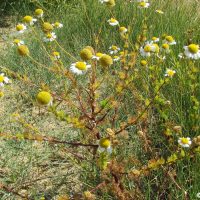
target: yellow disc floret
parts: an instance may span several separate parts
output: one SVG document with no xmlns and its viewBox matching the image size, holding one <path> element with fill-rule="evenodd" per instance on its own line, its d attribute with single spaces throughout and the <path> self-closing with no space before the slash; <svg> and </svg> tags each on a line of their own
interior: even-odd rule
<svg viewBox="0 0 200 200">
<path fill-rule="evenodd" d="M 191 44 L 188 46 L 188 50 L 192 53 L 194 54 L 198 52 L 199 48 L 199 46 L 195 44 Z"/>
<path fill-rule="evenodd" d="M 166 36 L 165 39 L 169 42 L 173 42 L 174 40 L 175 39 L 171 36 Z"/>
<path fill-rule="evenodd" d="M 76 62 L 75 68 L 76 67 L 78 69 L 83 71 L 87 69 L 87 66 L 85 62 L 83 62 L 79 61 L 81 62 Z"/>
<path fill-rule="evenodd" d="M 22 24 L 18 24 L 16 27 L 17 32 L 18 31 L 20 31 L 24 30 L 24 26 Z"/>
<path fill-rule="evenodd" d="M 111 141 L 110 140 L 106 138 L 101 138 L 103 139 L 100 139 L 99 143 L 100 147 L 105 148 L 106 148 L 110 147 L 111 143 Z"/>
<path fill-rule="evenodd" d="M 166 44 L 162 44 L 162 48 L 165 49 L 169 49 L 169 44 L 165 43 Z"/>
<path fill-rule="evenodd" d="M 80 55 L 81 59 L 83 59 L 85 61 L 90 60 L 92 57 L 93 56 L 91 50 L 87 49 L 89 48 L 85 48 L 81 50 Z"/>
<path fill-rule="evenodd" d="M 0 91 L 0 98 L 4 96 L 4 92 Z"/>
<path fill-rule="evenodd" d="M 41 9 L 36 9 L 35 11 L 35 15 L 39 16 L 43 15 L 43 10 Z"/>
<path fill-rule="evenodd" d="M 53 26 L 48 22 L 44 22 L 42 28 L 43 26 L 43 31 L 46 32 L 51 32 L 53 30 Z"/>
<path fill-rule="evenodd" d="M 18 47 L 18 52 L 21 56 L 25 56 L 29 55 L 29 50 L 27 46 L 25 45 L 21 45 L 19 46 Z"/>
<path fill-rule="evenodd" d="M 43 105 L 47 105 L 48 104 L 52 101 L 52 97 L 50 93 L 46 91 L 42 91 L 38 93 L 36 98 L 38 102 L 39 103 Z"/>
<path fill-rule="evenodd" d="M 112 65 L 113 63 L 112 57 L 108 55 L 105 54 L 101 56 L 99 60 L 101 65 L 104 67 L 106 67 Z"/>
<path fill-rule="evenodd" d="M 142 66 L 146 66 L 147 65 L 147 61 L 145 60 L 141 60 L 140 63 Z"/>
<path fill-rule="evenodd" d="M 150 45 L 146 45 L 144 48 L 145 53 L 146 52 L 150 52 L 151 50 L 151 46 Z"/>
<path fill-rule="evenodd" d="M 29 23 L 33 21 L 33 17 L 27 15 L 27 17 L 26 15 L 23 19 L 24 22 Z"/>
</svg>

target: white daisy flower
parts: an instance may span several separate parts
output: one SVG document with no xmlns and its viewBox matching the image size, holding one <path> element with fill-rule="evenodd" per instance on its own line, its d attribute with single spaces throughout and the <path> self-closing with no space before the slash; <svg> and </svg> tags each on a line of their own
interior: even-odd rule
<svg viewBox="0 0 200 200">
<path fill-rule="evenodd" d="M 113 44 L 110 48 L 109 46 L 109 52 L 111 55 L 114 54 L 118 53 L 120 50 L 120 48 L 114 45 Z"/>
<path fill-rule="evenodd" d="M 110 155 L 112 152 L 111 141 L 110 140 L 106 138 L 103 138 L 98 141 L 98 146 L 99 144 L 98 150 L 100 153 L 105 152 L 109 153 Z"/>
<path fill-rule="evenodd" d="M 85 73 L 88 69 L 89 68 L 91 68 L 91 65 L 87 65 L 86 62 L 78 61 L 80 62 L 73 63 L 71 64 L 70 69 L 74 74 L 81 75 Z"/>
<path fill-rule="evenodd" d="M 137 0 L 137 2 L 146 2 L 147 4 L 148 0 Z"/>
<path fill-rule="evenodd" d="M 150 3 L 142 1 L 142 2 L 139 3 L 138 7 L 141 8 L 148 8 L 150 5 Z"/>
<path fill-rule="evenodd" d="M 13 44 L 14 45 L 21 46 L 19 45 L 24 45 L 24 41 L 18 39 L 14 39 Z"/>
<path fill-rule="evenodd" d="M 56 39 L 56 35 L 53 31 L 52 33 L 47 33 L 45 37 L 43 38 L 44 42 L 51 42 L 55 40 Z"/>
<path fill-rule="evenodd" d="M 175 75 L 176 71 L 171 69 L 166 69 L 165 75 L 166 77 L 170 77 L 171 78 Z"/>
<path fill-rule="evenodd" d="M 105 54 L 98 52 L 97 52 L 92 58 L 93 59 L 98 60 Z"/>
<path fill-rule="evenodd" d="M 176 42 L 172 36 L 166 36 L 164 41 L 162 42 L 165 43 L 166 43 L 170 45 L 175 45 L 176 43 Z"/>
<path fill-rule="evenodd" d="M 16 27 L 17 32 L 19 33 L 23 33 L 27 28 L 24 24 L 17 24 Z"/>
<path fill-rule="evenodd" d="M 120 24 L 119 23 L 116 19 L 112 18 L 108 20 L 108 22 L 111 26 L 115 26 Z"/>
<path fill-rule="evenodd" d="M 0 76 L 0 87 L 3 87 L 5 85 L 3 84 L 8 84 L 9 82 L 9 78 L 4 75 L 4 73 L 1 73 Z"/>
<path fill-rule="evenodd" d="M 179 53 L 178 56 L 181 60 L 184 56 L 183 53 Z"/>
<path fill-rule="evenodd" d="M 182 137 L 178 139 L 179 146 L 180 145 L 183 147 L 188 147 L 186 148 L 190 147 L 190 146 L 192 143 L 190 138 L 189 137 L 185 138 L 186 137 Z"/>
<path fill-rule="evenodd" d="M 99 0 L 100 4 L 101 3 L 109 2 L 109 0 Z"/>
<path fill-rule="evenodd" d="M 24 22 L 32 26 L 33 24 L 34 26 L 34 23 L 38 20 L 36 19 L 31 16 L 25 16 L 23 19 Z"/>
<path fill-rule="evenodd" d="M 58 22 L 53 23 L 55 24 L 51 24 L 56 28 L 62 28 L 63 26 L 63 24 Z"/>
<path fill-rule="evenodd" d="M 187 46 L 184 46 L 185 51 L 184 52 L 185 56 L 188 58 L 195 59 L 196 60 L 200 58 L 200 52 L 199 45 L 193 44 L 191 44 Z"/>
<path fill-rule="evenodd" d="M 200 198 L 200 193 L 199 191 L 196 195 L 197 198 Z"/>
</svg>

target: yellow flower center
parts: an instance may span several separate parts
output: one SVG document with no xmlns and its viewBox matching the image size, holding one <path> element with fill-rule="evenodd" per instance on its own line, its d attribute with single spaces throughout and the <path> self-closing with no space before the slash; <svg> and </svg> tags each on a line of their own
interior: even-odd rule
<svg viewBox="0 0 200 200">
<path fill-rule="evenodd" d="M 20 42 L 20 40 L 18 39 L 14 39 L 14 43 L 17 44 L 21 43 Z"/>
<path fill-rule="evenodd" d="M 113 50 L 117 50 L 118 48 L 118 47 L 114 45 L 110 48 Z"/>
<path fill-rule="evenodd" d="M 126 32 L 128 30 L 124 27 L 120 27 L 119 30 L 121 32 Z"/>
<path fill-rule="evenodd" d="M 154 48 L 155 46 L 155 51 L 154 52 L 158 53 L 159 51 L 159 46 L 157 44 L 153 44 Z"/>
<path fill-rule="evenodd" d="M 24 21 L 28 23 L 32 22 L 33 18 L 30 16 L 25 16 L 23 19 Z"/>
<path fill-rule="evenodd" d="M 111 143 L 109 139 L 105 138 L 101 138 L 103 139 L 100 139 L 99 143 L 100 147 L 105 148 L 106 148 L 110 147 Z"/>
<path fill-rule="evenodd" d="M 171 36 L 166 36 L 165 39 L 169 42 L 173 42 L 174 40 L 175 39 Z"/>
<path fill-rule="evenodd" d="M 152 37 L 153 42 L 154 41 L 158 39 L 157 37 Z"/>
<path fill-rule="evenodd" d="M 140 2 L 140 4 L 139 4 L 141 7 L 145 7 L 146 5 L 146 3 L 144 2 Z"/>
<path fill-rule="evenodd" d="M 116 19 L 112 18 L 110 20 L 111 23 L 116 23 L 118 21 Z"/>
<path fill-rule="evenodd" d="M 46 32 L 51 32 L 53 30 L 53 26 L 48 22 L 44 22 L 43 25 L 43 31 Z"/>
<path fill-rule="evenodd" d="M 59 27 L 60 25 L 60 23 L 59 22 L 55 22 L 54 25 L 55 27 Z"/>
<path fill-rule="evenodd" d="M 75 66 L 77 69 L 82 70 L 86 70 L 87 66 L 86 65 L 84 62 L 77 62 Z"/>
<path fill-rule="evenodd" d="M 50 93 L 45 91 L 42 91 L 38 93 L 37 97 L 36 97 L 38 102 L 43 105 L 45 105 L 49 104 L 52 98 Z"/>
<path fill-rule="evenodd" d="M 194 54 L 198 52 L 199 48 L 199 46 L 195 44 L 191 44 L 188 46 L 188 50 L 192 53 Z"/>
<path fill-rule="evenodd" d="M 175 73 L 173 70 L 168 70 L 167 72 L 168 76 L 172 77 Z"/>
<path fill-rule="evenodd" d="M 141 62 L 140 62 L 142 66 L 143 66 L 147 65 L 147 61 L 145 60 L 141 60 Z"/>
<path fill-rule="evenodd" d="M 98 53 L 97 51 L 96 56 L 100 58 L 101 56 L 102 58 L 103 54 L 99 52 Z"/>
<path fill-rule="evenodd" d="M 43 10 L 41 9 L 37 9 L 36 8 L 35 13 L 37 16 L 39 15 L 42 15 L 43 14 Z"/>
<path fill-rule="evenodd" d="M 151 46 L 150 45 L 146 45 L 144 48 L 145 53 L 146 52 L 150 52 L 151 50 Z"/>
<path fill-rule="evenodd" d="M 50 39 L 51 37 L 52 39 L 52 34 L 50 33 L 49 33 L 45 36 Z"/>
<path fill-rule="evenodd" d="M 4 76 L 0 75 L 0 82 L 1 84 L 4 80 Z"/>
<path fill-rule="evenodd" d="M 25 56 L 29 55 L 29 50 L 27 46 L 25 45 L 20 45 L 18 48 L 18 53 L 23 56 Z"/>
<path fill-rule="evenodd" d="M 184 144 L 189 144 L 189 140 L 186 138 L 181 138 L 181 143 Z"/>
<path fill-rule="evenodd" d="M 60 56 L 59 52 L 53 52 L 53 56 Z"/>
<path fill-rule="evenodd" d="M 162 48 L 165 49 L 169 49 L 169 44 L 166 44 L 166 43 L 162 45 Z"/>
<path fill-rule="evenodd" d="M 21 24 L 19 24 L 16 26 L 16 30 L 19 31 L 23 30 L 24 28 L 25 27 Z"/>
</svg>

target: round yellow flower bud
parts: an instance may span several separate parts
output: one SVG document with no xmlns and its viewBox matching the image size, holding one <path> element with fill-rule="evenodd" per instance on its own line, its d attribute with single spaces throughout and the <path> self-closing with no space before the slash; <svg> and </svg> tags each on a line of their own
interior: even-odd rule
<svg viewBox="0 0 200 200">
<path fill-rule="evenodd" d="M 50 93 L 45 91 L 42 91 L 38 93 L 36 98 L 38 102 L 39 103 L 43 105 L 47 105 L 51 103 L 52 99 L 52 97 Z"/>
<path fill-rule="evenodd" d="M 25 45 L 21 45 L 19 46 L 18 47 L 18 53 L 22 56 L 28 56 L 29 54 L 29 50 L 27 46 Z"/>
<path fill-rule="evenodd" d="M 192 53 L 194 54 L 198 52 L 199 50 L 199 46 L 195 44 L 191 44 L 188 46 L 188 50 Z"/>
<path fill-rule="evenodd" d="M 140 63 L 142 66 L 146 66 L 147 65 L 147 61 L 145 60 L 141 60 Z"/>
<path fill-rule="evenodd" d="M 53 30 L 53 26 L 48 22 L 44 22 L 42 26 L 43 26 L 43 30 L 45 33 L 50 32 Z"/>
<path fill-rule="evenodd" d="M 105 148 L 106 148 L 110 147 L 111 143 L 111 141 L 110 140 L 106 138 L 101 138 L 103 139 L 100 139 L 99 143 L 100 147 Z"/>
<path fill-rule="evenodd" d="M 38 16 L 42 16 L 44 12 L 43 11 L 42 9 L 36 9 L 35 11 L 35 15 Z"/>
<path fill-rule="evenodd" d="M 34 17 L 29 16 L 25 16 L 23 19 L 24 22 L 28 23 L 32 22 L 33 18 Z"/>
<path fill-rule="evenodd" d="M 84 48 L 82 51 L 81 49 L 80 56 L 84 61 L 90 60 L 92 57 L 93 56 L 91 50 L 87 49 L 89 48 Z"/>
<path fill-rule="evenodd" d="M 106 67 L 112 65 L 113 63 L 112 57 L 108 55 L 105 54 L 101 56 L 99 60 L 101 65 L 104 67 Z"/>
</svg>

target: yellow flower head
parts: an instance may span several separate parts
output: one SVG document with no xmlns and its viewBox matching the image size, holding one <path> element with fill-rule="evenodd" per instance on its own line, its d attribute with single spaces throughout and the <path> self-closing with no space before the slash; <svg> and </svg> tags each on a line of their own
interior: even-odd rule
<svg viewBox="0 0 200 200">
<path fill-rule="evenodd" d="M 171 69 L 167 69 L 165 75 L 166 76 L 171 78 L 175 75 L 176 71 Z"/>
<path fill-rule="evenodd" d="M 0 75 L 0 82 L 1 84 L 4 80 L 4 76 L 2 75 Z"/>
<path fill-rule="evenodd" d="M 25 16 L 23 19 L 23 21 L 27 23 L 31 23 L 33 21 L 33 17 L 29 16 Z"/>
<path fill-rule="evenodd" d="M 78 63 L 77 61 L 75 67 L 78 69 L 83 71 L 87 69 L 87 66 L 85 62 L 83 62 L 79 61 Z"/>
<path fill-rule="evenodd" d="M 95 52 L 92 46 L 86 46 L 85 48 L 90 50 L 92 54 L 95 54 Z"/>
<path fill-rule="evenodd" d="M 40 103 L 42 105 L 47 105 L 51 103 L 52 101 L 52 97 L 50 93 L 45 91 L 42 91 L 38 93 L 36 98 L 39 104 Z"/>
<path fill-rule="evenodd" d="M 151 52 L 152 47 L 149 45 L 145 45 L 144 50 L 146 52 Z"/>
<path fill-rule="evenodd" d="M 48 22 L 44 22 L 42 26 L 43 27 L 43 31 L 47 33 L 52 31 L 53 30 L 53 26 Z"/>
<path fill-rule="evenodd" d="M 119 30 L 120 33 L 123 34 L 127 32 L 128 31 L 126 27 L 120 27 Z"/>
<path fill-rule="evenodd" d="M 147 65 L 147 61 L 145 60 L 141 60 L 140 63 L 142 66 L 146 66 Z"/>
<path fill-rule="evenodd" d="M 163 45 L 162 43 L 162 48 L 166 50 L 167 49 L 169 49 L 169 44 L 165 43 Z"/>
<path fill-rule="evenodd" d="M 99 143 L 100 147 L 105 148 L 107 148 L 111 146 L 111 141 L 110 140 L 106 138 L 101 138 L 103 139 L 100 139 Z"/>
<path fill-rule="evenodd" d="M 199 45 L 194 44 L 190 44 L 188 47 L 188 49 L 190 52 L 194 54 L 198 52 L 199 50 Z"/>
<path fill-rule="evenodd" d="M 105 55 L 101 56 L 99 60 L 101 65 L 104 67 L 106 67 L 112 65 L 113 63 L 112 57 L 108 55 L 104 54 Z"/>
<path fill-rule="evenodd" d="M 81 59 L 83 59 L 85 61 L 90 60 L 92 57 L 93 56 L 91 50 L 87 49 L 89 48 L 85 48 L 81 50 L 80 55 Z"/>
<path fill-rule="evenodd" d="M 18 53 L 22 56 L 28 56 L 29 54 L 29 50 L 27 46 L 25 45 L 21 45 L 19 46 L 18 47 Z"/>
<path fill-rule="evenodd" d="M 16 30 L 21 33 L 23 33 L 26 28 L 27 27 L 23 24 L 19 24 L 16 26 Z"/>
<path fill-rule="evenodd" d="M 58 22 L 56 22 L 53 24 L 55 27 L 56 28 L 62 28 L 63 26 L 64 25 Z"/>
<path fill-rule="evenodd" d="M 42 17 L 44 12 L 43 11 L 42 9 L 36 9 L 35 11 L 35 15 L 39 17 Z"/>
</svg>

